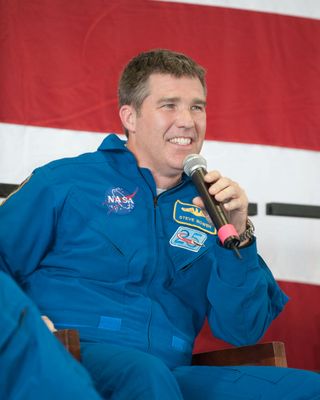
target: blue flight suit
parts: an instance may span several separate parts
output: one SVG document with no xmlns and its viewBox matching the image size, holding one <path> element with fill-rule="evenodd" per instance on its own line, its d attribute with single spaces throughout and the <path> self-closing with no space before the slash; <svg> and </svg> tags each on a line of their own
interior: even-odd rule
<svg viewBox="0 0 320 400">
<path fill-rule="evenodd" d="M 148 169 L 138 167 L 134 157 L 117 136 L 109 135 L 96 152 L 69 159 L 55 161 L 35 171 L 28 182 L 0 208 L 0 240 L 1 268 L 12 275 L 38 306 L 42 314 L 48 315 L 57 328 L 71 327 L 79 330 L 82 343 L 83 362 L 93 377 L 100 392 L 106 398 L 132 398 L 150 399 L 157 398 L 182 398 L 180 393 L 187 367 L 179 368 L 190 365 L 194 340 L 207 317 L 214 335 L 236 345 L 255 343 L 286 304 L 287 298 L 278 286 L 267 266 L 257 254 L 255 241 L 248 247 L 241 249 L 242 260 L 237 259 L 233 252 L 222 248 L 218 243 L 215 229 L 209 225 L 201 210 L 192 204 L 192 200 L 197 194 L 191 180 L 184 175 L 180 184 L 156 197 L 155 181 Z M 142 371 L 142 365 L 151 365 L 147 369 L 151 382 Z M 234 380 L 227 377 L 229 394 Z M 174 379 L 171 371 L 180 371 Z M 238 369 L 236 375 L 239 382 L 238 375 L 245 375 Z M 141 383 L 136 376 L 143 377 Z M 157 371 L 155 380 L 153 370 Z"/>
</svg>

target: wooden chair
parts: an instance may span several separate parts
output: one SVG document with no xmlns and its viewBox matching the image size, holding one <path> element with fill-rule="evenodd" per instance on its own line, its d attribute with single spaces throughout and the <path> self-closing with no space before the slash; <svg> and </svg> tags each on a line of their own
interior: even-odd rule
<svg viewBox="0 0 320 400">
<path fill-rule="evenodd" d="M 192 358 L 192 365 L 222 366 L 243 365 L 270 366 L 287 367 L 286 357 L 284 343 L 280 342 L 270 342 L 259 344 L 225 349 L 202 353 L 194 354 Z M 54 334 L 66 348 L 77 360 L 81 361 L 80 344 L 78 331 L 71 329 L 55 331 Z"/>
</svg>

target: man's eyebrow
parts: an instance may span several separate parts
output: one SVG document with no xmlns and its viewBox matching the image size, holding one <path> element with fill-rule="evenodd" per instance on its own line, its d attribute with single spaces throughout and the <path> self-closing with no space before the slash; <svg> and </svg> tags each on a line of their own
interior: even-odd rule
<svg viewBox="0 0 320 400">
<path fill-rule="evenodd" d="M 159 104 L 167 102 L 172 103 L 176 103 L 180 101 L 182 99 L 179 97 L 162 97 L 156 102 Z M 192 104 L 199 104 L 205 106 L 207 104 L 205 100 L 199 98 L 196 98 L 192 99 Z"/>
<path fill-rule="evenodd" d="M 178 97 L 163 97 L 161 98 L 156 102 L 160 104 L 161 103 L 170 102 L 175 103 L 179 101 L 181 99 Z"/>
<path fill-rule="evenodd" d="M 207 102 L 205 100 L 197 98 L 195 98 L 194 100 L 193 98 L 193 103 L 196 104 L 200 104 L 204 106 L 208 105 L 207 104 Z"/>
</svg>

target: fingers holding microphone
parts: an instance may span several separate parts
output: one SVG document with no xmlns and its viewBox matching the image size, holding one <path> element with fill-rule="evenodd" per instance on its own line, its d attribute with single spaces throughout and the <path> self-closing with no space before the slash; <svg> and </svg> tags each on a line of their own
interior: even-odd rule
<svg viewBox="0 0 320 400">
<path fill-rule="evenodd" d="M 196 154 L 190 154 L 185 159 L 183 164 L 185 173 L 190 176 L 198 191 L 200 196 L 194 199 L 194 204 L 206 210 L 218 231 L 218 235 L 222 243 L 226 242 L 226 245 L 237 245 L 238 241 L 239 233 L 243 232 L 246 228 L 248 204 L 248 199 L 243 189 L 235 182 L 228 178 L 222 177 L 218 171 L 213 171 L 207 172 L 207 163 L 203 156 Z M 229 237 L 228 241 L 224 240 Z"/>
<path fill-rule="evenodd" d="M 217 171 L 209 171 L 204 177 L 205 182 L 209 183 L 208 191 L 224 208 L 231 224 L 233 224 L 239 234 L 245 230 L 246 226 L 248 207 L 248 199 L 244 190 L 240 187 L 238 183 L 226 177 L 224 177 Z M 200 196 L 193 199 L 194 204 L 204 209 L 204 204 Z"/>
</svg>

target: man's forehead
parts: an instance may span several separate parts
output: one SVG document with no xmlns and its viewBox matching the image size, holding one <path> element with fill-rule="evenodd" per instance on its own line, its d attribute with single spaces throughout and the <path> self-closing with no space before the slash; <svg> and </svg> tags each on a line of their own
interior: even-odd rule
<svg viewBox="0 0 320 400">
<path fill-rule="evenodd" d="M 169 73 L 165 73 L 155 72 L 151 74 L 150 75 L 148 81 L 151 82 L 162 80 L 180 81 L 185 80 L 192 82 L 194 81 L 199 83 L 202 86 L 200 79 L 196 76 L 186 75 L 177 76 L 173 74 Z"/>
<path fill-rule="evenodd" d="M 149 76 L 148 82 L 148 90 L 149 94 L 153 94 L 157 93 L 161 96 L 172 97 L 178 97 L 180 96 L 175 96 L 174 92 L 180 90 L 186 91 L 192 90 L 199 93 L 196 97 L 201 97 L 204 101 L 206 97 L 205 91 L 199 78 L 191 76 L 185 75 L 178 77 L 171 74 L 158 73 L 154 73 Z M 168 94 L 168 91 L 172 91 L 172 95 Z"/>
</svg>

